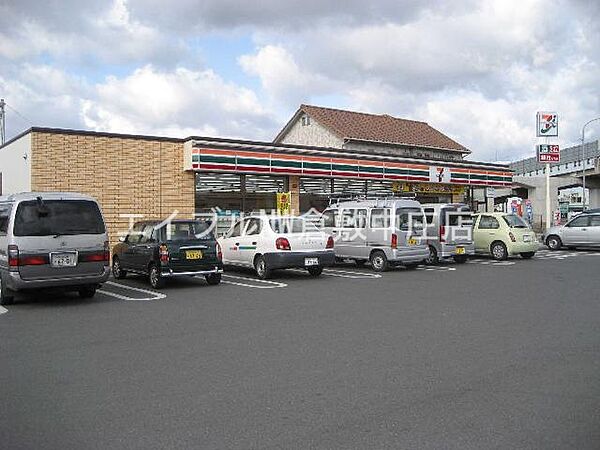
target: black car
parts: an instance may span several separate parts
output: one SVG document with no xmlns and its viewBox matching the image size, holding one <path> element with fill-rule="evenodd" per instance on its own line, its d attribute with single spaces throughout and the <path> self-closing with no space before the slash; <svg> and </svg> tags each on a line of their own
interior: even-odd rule
<svg viewBox="0 0 600 450">
<path fill-rule="evenodd" d="M 137 222 L 125 237 L 121 238 L 119 243 L 113 247 L 112 268 L 113 276 L 118 279 L 124 278 L 128 272 L 147 275 L 152 287 L 156 289 L 163 287 L 167 278 L 182 276 L 204 276 L 208 284 L 215 285 L 220 283 L 223 269 L 221 249 L 212 232 L 209 222 L 194 220 L 174 220 L 169 222 L 149 221 Z"/>
</svg>

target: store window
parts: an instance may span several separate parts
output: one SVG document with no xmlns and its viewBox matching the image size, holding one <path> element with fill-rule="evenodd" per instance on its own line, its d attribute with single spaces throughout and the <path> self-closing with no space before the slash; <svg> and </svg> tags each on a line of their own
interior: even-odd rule
<svg viewBox="0 0 600 450">
<path fill-rule="evenodd" d="M 301 212 L 307 212 L 311 210 L 323 211 L 328 206 L 332 191 L 333 183 L 333 179 L 323 178 L 301 177 L 299 185 L 300 199 L 300 206 Z"/>
</svg>

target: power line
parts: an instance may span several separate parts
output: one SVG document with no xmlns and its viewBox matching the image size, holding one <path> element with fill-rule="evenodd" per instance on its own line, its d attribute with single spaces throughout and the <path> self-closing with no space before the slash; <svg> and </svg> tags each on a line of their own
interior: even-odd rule
<svg viewBox="0 0 600 450">
<path fill-rule="evenodd" d="M 28 122 L 32 125 L 33 121 L 22 114 L 8 103 L 6 103 L 6 106 L 14 112 L 20 117 L 24 120 Z"/>
</svg>

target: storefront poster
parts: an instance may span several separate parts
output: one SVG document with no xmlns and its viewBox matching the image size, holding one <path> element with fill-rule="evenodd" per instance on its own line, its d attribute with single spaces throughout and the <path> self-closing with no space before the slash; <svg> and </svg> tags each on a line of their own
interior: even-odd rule
<svg viewBox="0 0 600 450">
<path fill-rule="evenodd" d="M 430 168 L 430 172 L 429 181 L 435 183 L 451 183 L 451 173 L 450 169 L 446 167 L 432 166 Z"/>
<path fill-rule="evenodd" d="M 282 192 L 277 194 L 277 210 L 279 215 L 287 215 L 291 214 L 291 192 Z"/>
<path fill-rule="evenodd" d="M 393 188 L 394 192 L 400 191 L 401 192 L 407 192 L 425 194 L 448 194 L 461 195 L 465 193 L 465 188 L 462 186 L 439 184 L 429 183 L 399 183 L 396 189 Z"/>
</svg>

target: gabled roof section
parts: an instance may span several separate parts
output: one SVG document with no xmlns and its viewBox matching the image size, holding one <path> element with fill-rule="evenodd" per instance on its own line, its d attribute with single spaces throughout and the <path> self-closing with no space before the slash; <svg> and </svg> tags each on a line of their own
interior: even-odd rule
<svg viewBox="0 0 600 450">
<path fill-rule="evenodd" d="M 386 114 L 380 115 L 314 106 L 302 104 L 292 119 L 284 128 L 275 139 L 275 143 L 284 135 L 292 124 L 303 112 L 338 136 L 343 139 L 376 143 L 389 144 L 438 149 L 459 152 L 465 154 L 472 153 L 468 149 L 424 122 L 397 118 Z"/>
</svg>

